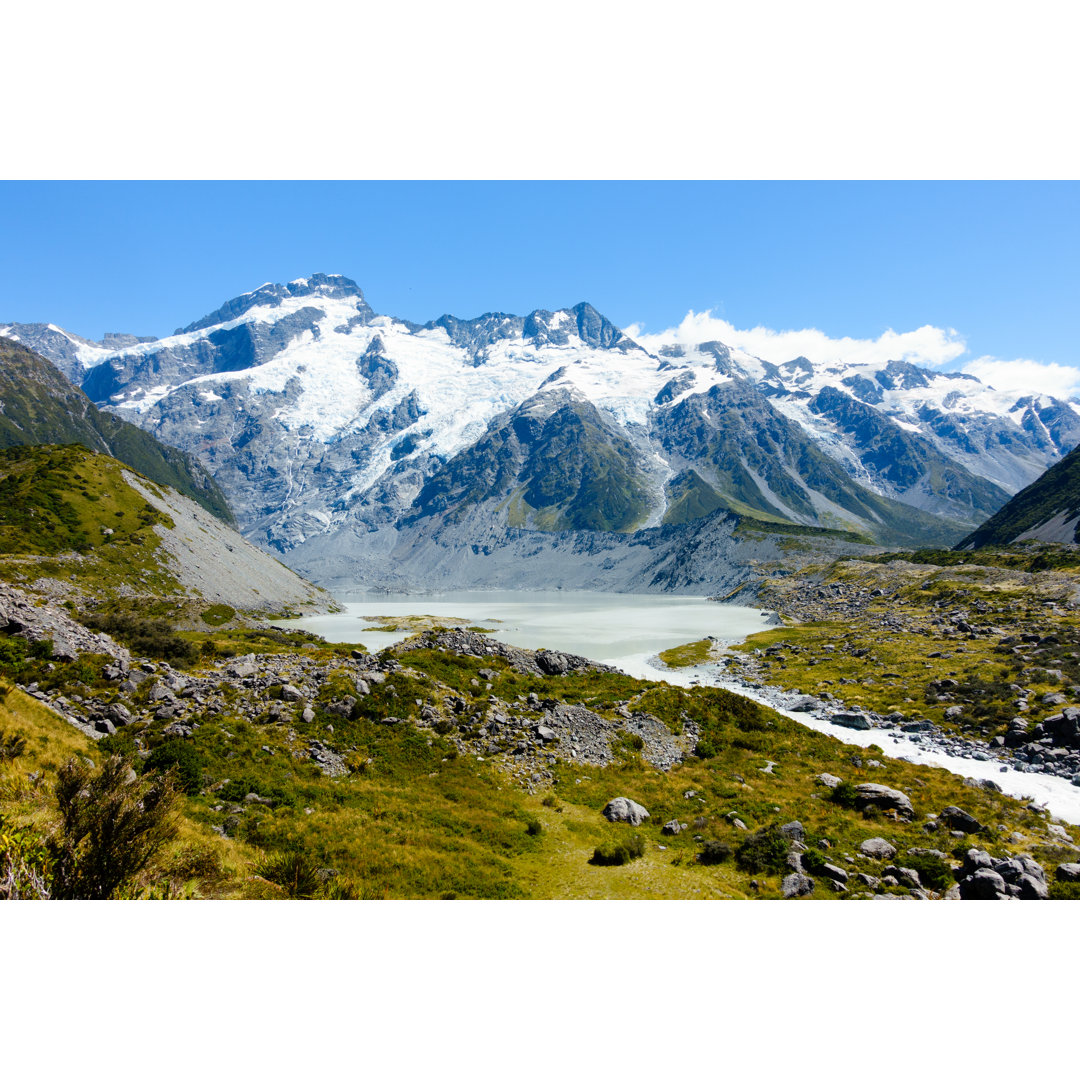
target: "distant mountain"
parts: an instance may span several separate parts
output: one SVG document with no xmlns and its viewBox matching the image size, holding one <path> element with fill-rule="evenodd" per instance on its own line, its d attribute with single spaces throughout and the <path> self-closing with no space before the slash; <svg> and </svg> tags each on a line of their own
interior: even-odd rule
<svg viewBox="0 0 1080 1080">
<path fill-rule="evenodd" d="M 968 550 L 992 545 L 998 546 L 1024 540 L 1035 540 L 1071 544 L 1080 543 L 1080 447 L 1078 447 L 1015 496 L 1001 509 L 957 545 L 957 550 Z"/>
<path fill-rule="evenodd" d="M 164 445 L 147 432 L 98 408 L 79 390 L 73 387 L 50 363 L 22 344 L 0 337 L 0 448 L 25 445 L 80 443 L 93 451 L 113 456 L 154 481 L 175 488 L 224 521 L 235 523 L 224 494 L 203 467 L 185 451 Z"/>
<path fill-rule="evenodd" d="M 489 313 L 470 320 L 447 315 L 421 326 L 375 313 L 354 281 L 320 274 L 247 292 L 167 338 L 106 349 L 51 328 L 40 344 L 102 406 L 200 459 L 226 492 L 245 535 L 310 573 L 347 554 L 375 576 L 422 564 L 420 544 L 455 544 L 463 551 L 497 546 L 512 532 L 552 537 L 583 532 L 652 536 L 658 527 L 689 524 L 723 511 L 769 524 L 852 532 L 882 544 L 953 544 L 1080 441 L 1080 407 L 1050 397 L 999 393 L 968 376 L 926 371 L 906 362 L 814 364 L 803 356 L 775 365 L 717 342 L 648 352 L 587 303 L 553 312 Z M 10 323 L 0 334 L 26 336 L 26 327 Z"/>
</svg>

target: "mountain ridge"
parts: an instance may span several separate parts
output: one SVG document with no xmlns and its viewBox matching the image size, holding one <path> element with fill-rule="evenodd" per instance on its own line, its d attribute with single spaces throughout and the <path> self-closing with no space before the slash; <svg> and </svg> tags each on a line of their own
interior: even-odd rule
<svg viewBox="0 0 1080 1080">
<path fill-rule="evenodd" d="M 801 356 L 775 365 L 716 341 L 647 351 L 585 301 L 552 313 L 539 308 L 524 316 L 491 311 L 472 320 L 445 315 L 422 325 L 374 313 L 356 282 L 338 275 L 312 275 L 284 285 L 268 284 L 227 302 L 172 337 L 83 356 L 82 384 L 101 405 L 201 459 L 229 495 L 245 535 L 290 560 L 317 535 L 349 536 L 387 528 L 411 530 L 435 509 L 453 514 L 453 476 L 504 478 L 469 499 L 489 505 L 494 528 L 651 529 L 670 515 L 693 521 L 723 506 L 768 521 L 855 531 L 883 543 L 955 543 L 1080 440 L 1080 406 L 1043 396 L 1003 394 L 972 378 L 924 370 L 906 361 L 818 365 Z M 585 436 L 549 431 L 544 448 L 519 438 L 520 409 L 535 396 L 559 392 L 583 403 L 562 413 L 561 422 L 581 428 L 584 402 L 592 412 Z M 581 500 L 559 479 L 569 449 L 595 472 L 606 461 L 609 481 L 574 472 Z M 594 515 L 579 510 L 602 490 L 614 500 Z M 715 420 L 723 398 L 742 402 Z M 18 335 L 19 323 L 0 330 Z"/>
</svg>

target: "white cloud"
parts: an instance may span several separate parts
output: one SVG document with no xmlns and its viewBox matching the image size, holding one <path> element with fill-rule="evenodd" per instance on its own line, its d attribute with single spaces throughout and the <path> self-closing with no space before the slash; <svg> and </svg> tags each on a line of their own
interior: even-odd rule
<svg viewBox="0 0 1080 1080">
<path fill-rule="evenodd" d="M 711 312 L 697 313 L 691 310 L 679 325 L 656 334 L 647 334 L 637 323 L 624 331 L 652 353 L 662 346 L 677 344 L 688 346 L 715 339 L 772 363 L 778 364 L 803 355 L 816 364 L 837 363 L 866 363 L 904 360 L 929 367 L 940 367 L 956 360 L 966 352 L 966 342 L 956 331 L 927 325 L 911 331 L 899 333 L 889 329 L 876 339 L 832 338 L 817 329 L 775 331 L 765 327 L 741 330 L 725 320 L 713 317 Z"/>
<path fill-rule="evenodd" d="M 1051 362 L 1042 362 L 1030 359 L 1001 360 L 991 356 L 982 356 L 965 364 L 961 370 L 973 375 L 982 382 L 998 390 L 1020 392 L 1030 394 L 1046 394 L 1061 398 L 1080 395 L 1080 369 Z"/>
</svg>

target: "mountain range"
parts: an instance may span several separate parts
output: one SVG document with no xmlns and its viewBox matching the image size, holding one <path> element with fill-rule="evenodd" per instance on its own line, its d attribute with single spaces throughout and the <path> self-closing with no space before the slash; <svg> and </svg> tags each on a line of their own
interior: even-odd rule
<svg viewBox="0 0 1080 1080">
<path fill-rule="evenodd" d="M 50 324 L 5 323 L 0 335 L 42 353 L 106 413 L 123 418 L 200 461 L 227 497 L 243 534 L 315 580 L 344 592 L 357 583 L 402 587 L 519 583 L 589 587 L 694 589 L 733 559 L 732 545 L 782 542 L 791 532 L 887 545 L 955 545 L 1080 442 L 1080 405 L 1046 396 L 993 391 L 970 375 L 929 371 L 905 361 L 814 363 L 801 355 L 776 365 L 716 341 L 649 352 L 588 304 L 520 316 L 493 312 L 468 321 L 447 315 L 422 325 L 374 312 L 353 280 L 319 273 L 283 285 L 267 283 L 159 340 L 115 333 L 95 343 Z"/>
</svg>

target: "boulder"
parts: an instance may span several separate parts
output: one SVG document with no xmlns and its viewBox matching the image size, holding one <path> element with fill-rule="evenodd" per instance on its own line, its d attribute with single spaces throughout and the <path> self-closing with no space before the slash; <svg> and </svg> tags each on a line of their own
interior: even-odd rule
<svg viewBox="0 0 1080 1080">
<path fill-rule="evenodd" d="M 1058 882 L 1080 882 L 1080 863 L 1067 863 L 1058 865 L 1055 871 L 1055 877 Z"/>
<path fill-rule="evenodd" d="M 604 817 L 613 822 L 622 822 L 635 826 L 639 825 L 650 816 L 648 811 L 638 803 L 625 797 L 617 797 L 608 802 L 602 812 Z"/>
<path fill-rule="evenodd" d="M 830 722 L 850 729 L 863 730 L 869 729 L 873 726 L 869 717 L 865 714 L 853 712 L 831 714 L 829 718 Z"/>
<path fill-rule="evenodd" d="M 842 782 L 841 778 L 829 773 L 822 773 L 815 777 L 816 782 L 830 789 L 834 789 Z"/>
<path fill-rule="evenodd" d="M 563 653 L 543 650 L 536 654 L 536 663 L 544 674 L 552 676 L 566 673 L 570 667 L 568 659 Z"/>
<path fill-rule="evenodd" d="M 870 806 L 874 806 L 880 809 L 895 811 L 899 816 L 909 820 L 914 817 L 914 811 L 909 798 L 905 793 L 882 785 L 867 783 L 856 786 L 856 807 L 861 810 Z"/>
<path fill-rule="evenodd" d="M 801 873 L 791 873 L 783 878 L 781 886 L 782 895 L 784 899 L 797 898 L 810 895 L 814 889 L 813 879 Z"/>
<path fill-rule="evenodd" d="M 661 829 L 662 835 L 669 836 L 677 836 L 683 829 L 683 825 L 679 823 L 677 819 L 672 819 L 664 824 Z"/>
<path fill-rule="evenodd" d="M 1024 899 L 1048 899 L 1048 888 L 1045 871 L 1034 859 L 1024 855 L 1020 855 L 994 862 L 992 869 L 1005 881 L 1011 895 Z"/>
<path fill-rule="evenodd" d="M 874 859 L 891 859 L 896 855 L 897 849 L 884 838 L 877 837 L 865 840 L 859 845 L 859 850 L 862 854 Z"/>
<path fill-rule="evenodd" d="M 296 702 L 302 700 L 304 696 L 302 692 L 296 687 L 290 683 L 287 683 L 282 686 L 281 695 L 283 701 Z"/>
<path fill-rule="evenodd" d="M 830 863 L 825 863 L 821 868 L 820 873 L 831 880 L 838 883 L 845 884 L 848 880 L 848 874 L 843 868 Z"/>
<path fill-rule="evenodd" d="M 939 820 L 943 821 L 948 827 L 967 833 L 973 833 L 981 831 L 983 826 L 971 815 L 956 806 L 948 806 L 939 812 Z"/>
<path fill-rule="evenodd" d="M 799 821 L 795 820 L 780 826 L 779 832 L 790 840 L 801 842 L 805 841 L 805 829 Z"/>
<path fill-rule="evenodd" d="M 982 868 L 959 882 L 961 900 L 1001 900 L 1009 898 L 1009 893 L 1004 879 L 996 872 L 989 868 Z"/>
</svg>

